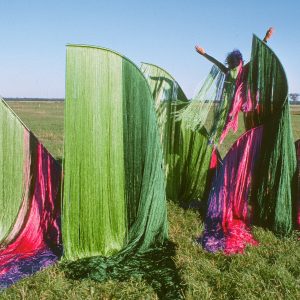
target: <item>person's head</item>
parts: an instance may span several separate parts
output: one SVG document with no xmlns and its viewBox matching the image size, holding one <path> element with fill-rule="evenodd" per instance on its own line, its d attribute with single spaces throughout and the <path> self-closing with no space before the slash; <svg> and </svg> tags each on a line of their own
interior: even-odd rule
<svg viewBox="0 0 300 300">
<path fill-rule="evenodd" d="M 238 49 L 234 49 L 232 52 L 228 53 L 227 57 L 226 58 L 225 62 L 229 69 L 232 69 L 236 67 L 241 63 L 239 62 L 243 62 L 243 58 L 241 53 Z"/>
</svg>

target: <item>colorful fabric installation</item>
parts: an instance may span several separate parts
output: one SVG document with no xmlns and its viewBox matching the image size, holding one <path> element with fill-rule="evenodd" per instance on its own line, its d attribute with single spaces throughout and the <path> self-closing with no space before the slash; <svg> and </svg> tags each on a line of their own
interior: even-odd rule
<svg viewBox="0 0 300 300">
<path fill-rule="evenodd" d="M 67 51 L 64 157 L 64 198 L 62 214 L 62 227 L 64 251 L 64 269 L 70 278 L 91 278 L 102 282 L 109 278 L 122 279 L 134 276 L 143 277 L 156 287 L 160 286 L 157 294 L 169 294 L 179 296 L 178 287 L 174 284 L 175 266 L 170 256 L 171 251 L 167 244 L 167 218 L 165 192 L 165 181 L 162 152 L 153 100 L 148 84 L 140 70 L 129 60 L 111 50 L 89 46 L 69 45 Z M 157 264 L 161 264 L 161 268 L 157 269 Z"/>
<path fill-rule="evenodd" d="M 0 150 L 2 159 L 0 163 L 0 184 L 1 188 L 0 199 L 1 206 L 0 217 L 1 238 L 0 245 L 0 288 L 6 288 L 18 280 L 54 263 L 60 255 L 61 249 L 60 222 L 60 186 L 61 170 L 60 166 L 37 139 L 25 126 L 11 110 L 1 98 L 0 105 Z"/>
<path fill-rule="evenodd" d="M 298 200 L 294 200 L 296 165 L 296 157 L 290 121 L 287 82 L 283 68 L 275 54 L 254 35 L 251 62 L 245 67 L 241 64 L 230 71 L 227 77 L 217 67 L 213 67 L 196 97 L 189 102 L 175 79 L 164 70 L 152 64 L 143 64 L 141 71 L 128 59 L 110 50 L 93 46 L 69 45 L 67 51 L 64 157 L 64 181 L 61 185 L 61 167 L 36 138 L 1 99 L 0 104 L 0 208 L 0 289 L 8 287 L 18 280 L 54 263 L 62 254 L 62 241 L 64 246 L 62 266 L 67 276 L 74 279 L 89 278 L 102 282 L 108 279 L 124 280 L 130 277 L 143 278 L 151 284 L 161 299 L 176 299 L 182 297 L 180 278 L 173 260 L 175 246 L 168 241 L 166 198 L 185 204 L 208 197 L 208 206 L 204 233 L 201 239 L 202 246 L 209 252 L 222 251 L 227 254 L 243 253 L 247 245 L 258 245 L 251 232 L 252 223 L 266 227 L 281 235 L 288 235 L 296 224 L 300 230 L 300 174 L 298 178 Z M 237 131 L 239 111 L 243 111 L 247 130 L 234 144 L 221 163 L 217 148 L 230 130 Z M 64 199 L 62 206 L 62 237 L 60 230 L 60 186 Z M 298 166 L 300 170 L 300 141 L 296 143 Z"/>
<path fill-rule="evenodd" d="M 205 231 L 201 241 L 205 249 L 212 252 L 223 250 L 226 254 L 237 253 L 242 253 L 247 244 L 257 244 L 248 230 L 253 218 L 254 223 L 269 228 L 279 234 L 287 235 L 292 230 L 294 203 L 293 195 L 295 170 L 296 170 L 295 150 L 292 146 L 293 140 L 289 111 L 287 81 L 283 68 L 278 59 L 266 44 L 254 36 L 253 40 L 251 61 L 238 75 L 233 93 L 230 102 L 226 101 L 219 105 L 222 112 L 214 122 L 212 128 L 217 128 L 221 130 L 212 130 L 212 140 L 216 143 L 221 142 L 228 132 L 228 128 L 236 129 L 237 111 L 244 110 L 246 128 L 250 128 L 231 148 L 216 173 L 209 198 L 209 207 L 205 223 Z M 221 96 L 231 94 L 226 91 L 225 84 Z M 200 102 L 202 106 L 204 102 L 201 97 Z"/>
<path fill-rule="evenodd" d="M 185 206 L 189 205 L 193 200 L 202 200 L 206 198 L 207 189 L 210 185 L 211 177 L 210 163 L 212 154 L 212 148 L 208 144 L 208 133 L 204 127 L 198 130 L 193 131 L 185 126 L 182 121 L 177 119 L 177 112 L 181 110 L 190 103 L 177 82 L 170 74 L 161 68 L 153 64 L 143 63 L 141 69 L 147 80 L 151 90 L 155 104 L 163 148 L 165 167 L 167 179 L 167 198 L 175 202 L 178 202 Z"/>
</svg>

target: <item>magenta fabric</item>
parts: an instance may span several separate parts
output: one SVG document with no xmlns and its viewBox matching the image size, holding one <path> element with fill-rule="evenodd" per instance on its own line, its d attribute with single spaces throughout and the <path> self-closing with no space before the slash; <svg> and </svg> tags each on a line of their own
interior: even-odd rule
<svg viewBox="0 0 300 300">
<path fill-rule="evenodd" d="M 212 189 L 209 198 L 209 202 L 207 214 L 205 222 L 205 230 L 201 242 L 204 248 L 210 252 L 223 251 L 227 254 L 242 253 L 247 245 L 257 245 L 258 243 L 253 237 L 250 231 L 251 218 L 251 208 L 248 202 L 252 179 L 255 168 L 255 164 L 259 155 L 261 144 L 263 128 L 261 126 L 256 128 L 249 130 L 236 141 L 218 168 L 212 185 Z"/>
<path fill-rule="evenodd" d="M 18 216 L 14 227 L 20 230 L 14 233 L 14 237 L 8 244 L 2 243 L 0 246 L 0 288 L 5 288 L 22 278 L 31 274 L 55 262 L 59 257 L 61 250 L 60 211 L 60 196 L 61 172 L 61 167 L 40 143 L 28 135 L 31 139 L 30 143 L 31 157 L 30 168 L 30 186 L 27 188 L 31 190 L 27 205 L 23 203 Z M 24 214 L 24 207 L 28 208 Z"/>
</svg>

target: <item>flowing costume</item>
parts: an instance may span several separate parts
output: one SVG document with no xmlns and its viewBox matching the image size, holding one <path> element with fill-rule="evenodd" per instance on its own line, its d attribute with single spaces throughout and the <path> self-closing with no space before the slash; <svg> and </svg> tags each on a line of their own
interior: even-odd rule
<svg viewBox="0 0 300 300">
<path fill-rule="evenodd" d="M 209 76 L 213 79 L 208 82 L 216 82 L 215 93 L 221 97 L 209 98 L 207 80 L 200 90 L 199 95 L 181 115 L 181 118 L 186 119 L 192 128 L 203 126 L 207 123 L 208 110 L 213 108 L 214 112 L 213 123 L 209 132 L 213 148 L 217 147 L 224 139 L 230 129 L 237 130 L 238 113 L 241 109 L 244 113 L 245 126 L 248 131 L 235 142 L 217 169 L 210 191 L 204 234 L 201 239 L 202 246 L 210 252 L 223 251 L 228 254 L 235 253 L 242 253 L 248 244 L 253 245 L 257 244 L 250 231 L 249 225 L 253 222 L 259 225 L 270 229 L 279 234 L 285 235 L 291 232 L 294 223 L 295 198 L 293 194 L 296 163 L 295 148 L 291 146 L 293 142 L 289 110 L 287 82 L 284 70 L 278 59 L 272 50 L 255 35 L 253 39 L 251 60 L 245 67 L 241 65 L 227 72 L 224 80 L 218 80 L 221 76 L 216 69 L 223 73 L 218 66 L 214 66 Z"/>
</svg>

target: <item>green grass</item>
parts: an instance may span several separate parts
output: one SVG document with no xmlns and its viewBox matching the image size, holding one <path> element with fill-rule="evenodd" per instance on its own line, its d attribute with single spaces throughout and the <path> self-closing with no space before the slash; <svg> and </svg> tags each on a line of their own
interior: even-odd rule
<svg viewBox="0 0 300 300">
<path fill-rule="evenodd" d="M 219 254 L 209 254 L 193 243 L 193 238 L 199 235 L 203 229 L 203 223 L 197 212 L 189 210 L 185 211 L 172 202 L 168 206 L 170 239 L 178 246 L 174 259 L 180 271 L 185 288 L 185 299 L 296 299 L 300 299 L 300 243 L 297 239 L 296 233 L 288 238 L 280 239 L 270 232 L 259 228 L 254 228 L 255 237 L 260 241 L 260 247 L 249 247 L 244 255 L 226 256 Z M 157 299 L 155 292 L 144 280 L 129 280 L 125 282 L 116 282 L 110 281 L 103 284 L 88 280 L 80 281 L 74 281 L 67 279 L 57 266 L 53 266 L 19 282 L 0 294 L 0 299 L 101 299 Z M 24 122 L 41 140 L 55 157 L 60 158 L 62 154 L 63 136 L 63 103 L 51 103 L 31 102 L 25 103 L 9 102 L 10 106 L 14 109 Z M 300 106 L 294 106 L 292 110 L 292 120 L 295 140 L 300 138 Z M 231 133 L 222 149 L 223 156 L 231 143 L 242 133 L 241 129 L 236 135 Z"/>
<path fill-rule="evenodd" d="M 63 133 L 64 111 L 64 104 L 62 101 L 58 102 L 51 101 L 47 102 L 19 102 L 11 101 L 7 103 L 17 114 L 29 129 L 35 134 L 54 157 L 58 159 L 62 159 L 63 149 Z"/>
</svg>

